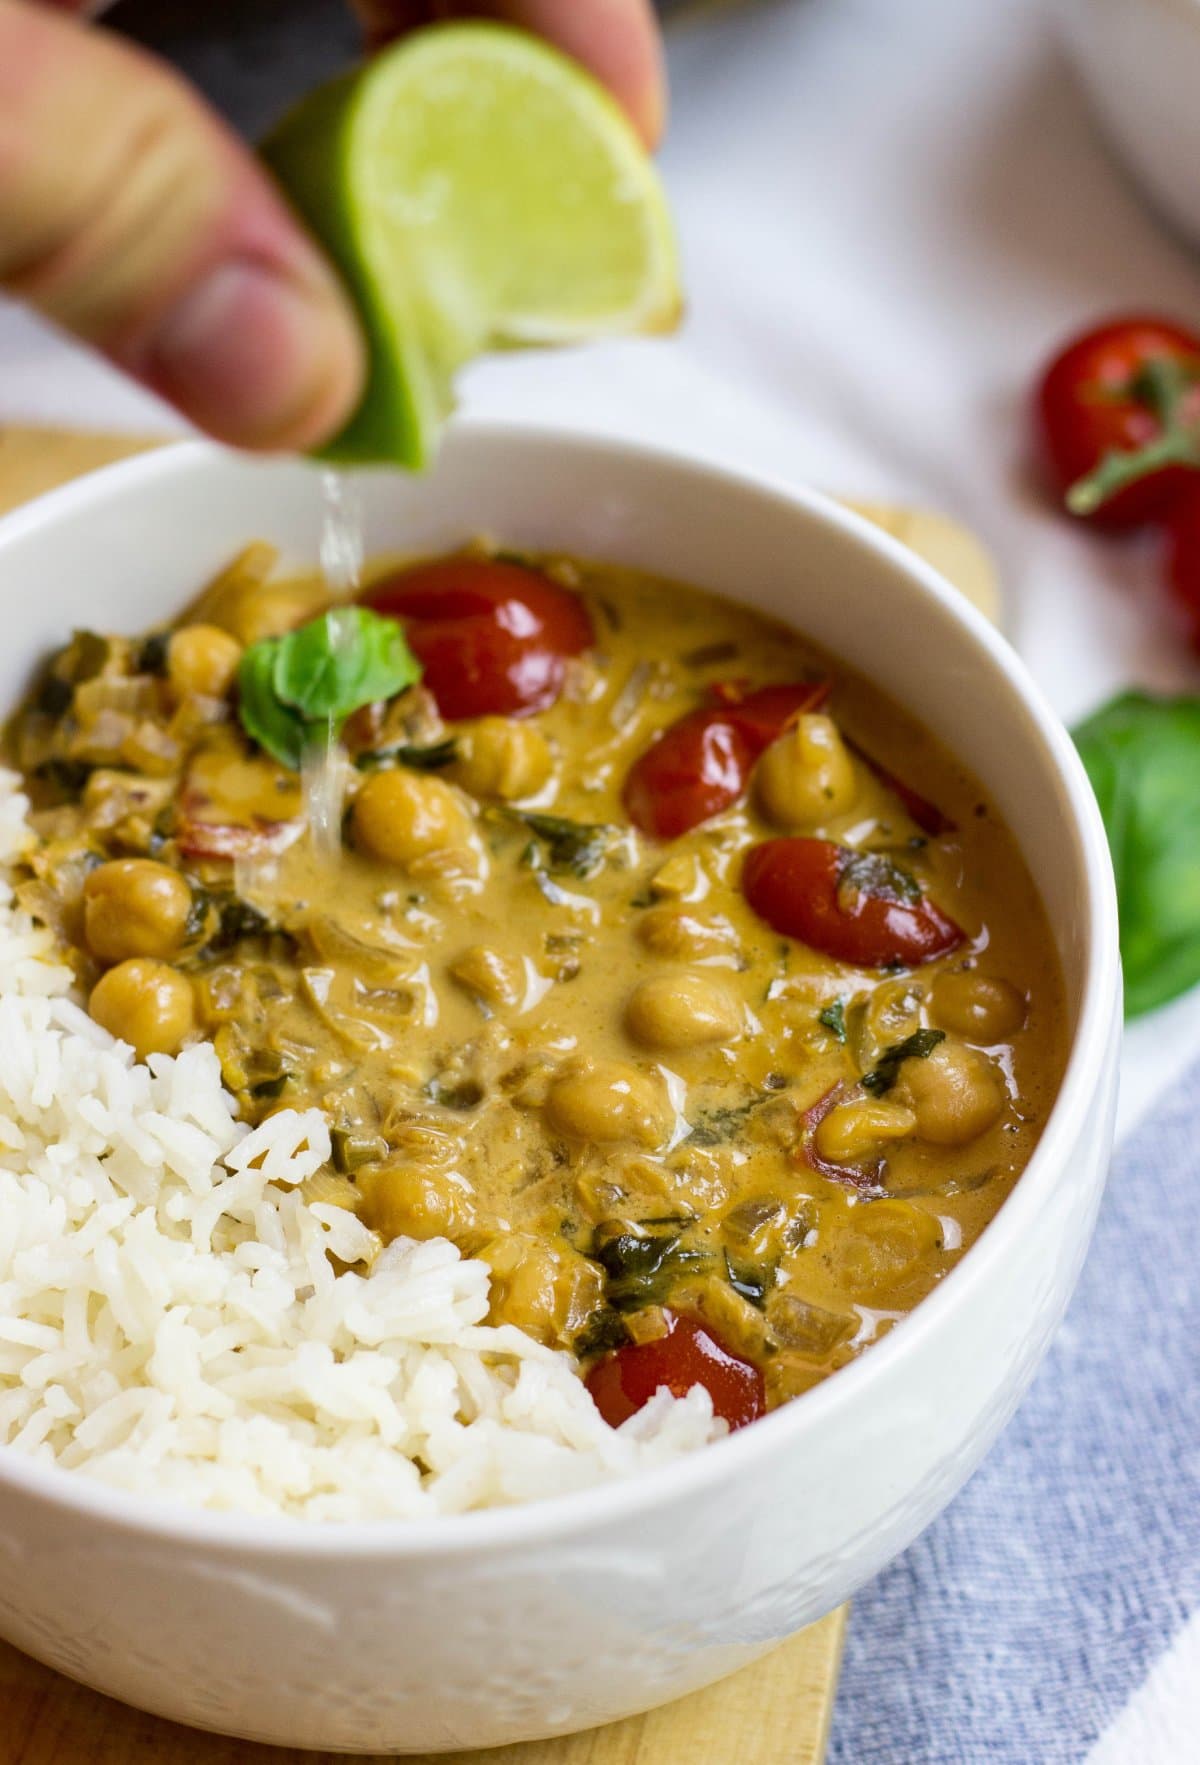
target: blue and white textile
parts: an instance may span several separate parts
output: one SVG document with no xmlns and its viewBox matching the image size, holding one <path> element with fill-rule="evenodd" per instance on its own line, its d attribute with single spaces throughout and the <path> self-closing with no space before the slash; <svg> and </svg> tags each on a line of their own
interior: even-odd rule
<svg viewBox="0 0 1200 1765">
<path fill-rule="evenodd" d="M 828 1765 L 1195 1765 L 1200 1759 L 1200 1103 L 1199 1066 L 1176 1087 L 1155 1120 L 1128 1140 L 1114 1167 L 1091 1254 L 1065 1324 L 1021 1409 L 985 1463 L 943 1516 L 854 1602 Z"/>
</svg>

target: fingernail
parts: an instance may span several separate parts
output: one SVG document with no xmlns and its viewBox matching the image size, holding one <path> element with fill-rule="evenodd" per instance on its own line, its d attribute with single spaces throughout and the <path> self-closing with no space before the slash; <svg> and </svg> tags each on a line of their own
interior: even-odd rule
<svg viewBox="0 0 1200 1765">
<path fill-rule="evenodd" d="M 270 264 L 238 259 L 216 265 L 190 287 L 158 323 L 145 358 L 144 378 L 209 434 L 233 444 L 258 449 L 306 448 L 327 437 L 348 415 L 360 390 L 363 345 L 342 293 L 324 272 L 298 277 Z"/>
</svg>

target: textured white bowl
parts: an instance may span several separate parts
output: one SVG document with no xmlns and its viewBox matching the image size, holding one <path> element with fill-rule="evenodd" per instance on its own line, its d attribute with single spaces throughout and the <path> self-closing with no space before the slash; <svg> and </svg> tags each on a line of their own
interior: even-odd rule
<svg viewBox="0 0 1200 1765">
<path fill-rule="evenodd" d="M 181 1510 L 124 1495 L 0 1449 L 0 1631 L 34 1656 L 113 1695 L 182 1721 L 275 1743 L 354 1750 L 420 1751 L 494 1745 L 598 1724 L 672 1698 L 727 1674 L 835 1606 L 906 1546 L 957 1490 L 1013 1410 L 1066 1306 L 1089 1239 L 1110 1152 L 1119 1007 L 1114 891 L 1102 827 L 1073 746 L 1008 647 L 960 597 L 904 549 L 827 501 L 641 450 L 518 429 L 458 427 L 429 480 L 364 479 L 368 551 L 442 547 L 485 529 L 515 545 L 564 547 L 676 575 L 786 617 L 879 682 L 932 726 L 984 782 L 1020 840 L 1047 904 L 1067 980 L 1074 1045 L 1061 1095 L 1030 1167 L 982 1240 L 928 1300 L 864 1358 L 782 1411 L 685 1461 L 625 1484 L 529 1507 L 428 1522 L 320 1526 Z M 12 703 L 37 659 L 78 622 L 134 631 L 175 609 L 247 539 L 273 539 L 297 562 L 315 559 L 322 504 L 313 472 L 292 462 L 256 465 L 191 444 L 101 472 L 0 523 L 0 604 L 5 608 L 0 703 Z"/>
<path fill-rule="evenodd" d="M 1200 0 L 1057 0 L 1066 41 L 1082 76 L 1104 132 L 1161 212 L 1195 243 L 1200 238 Z"/>
</svg>

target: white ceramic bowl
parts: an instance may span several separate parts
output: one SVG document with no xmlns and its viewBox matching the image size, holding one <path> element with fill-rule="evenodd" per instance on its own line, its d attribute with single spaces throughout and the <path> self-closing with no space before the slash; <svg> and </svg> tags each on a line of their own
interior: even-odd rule
<svg viewBox="0 0 1200 1765">
<path fill-rule="evenodd" d="M 1193 242 L 1200 242 L 1200 40 L 1200 0 L 1057 0 L 1066 41 L 1079 69 L 1104 132 L 1161 212 Z"/>
<path fill-rule="evenodd" d="M 984 782 L 1017 836 L 1044 896 L 1066 976 L 1074 1046 L 1061 1094 L 1033 1161 L 982 1240 L 916 1313 L 859 1361 L 783 1410 L 689 1459 L 625 1484 L 528 1507 L 412 1524 L 312 1525 L 159 1507 L 0 1449 L 0 1632 L 42 1660 L 119 1698 L 188 1723 L 277 1743 L 352 1750 L 417 1751 L 487 1746 L 595 1725 L 673 1698 L 732 1671 L 838 1604 L 908 1544 L 949 1499 L 992 1442 L 1025 1388 L 1072 1291 L 1093 1224 L 1111 1144 L 1119 1002 L 1114 892 L 1102 827 L 1073 746 L 1008 647 L 960 597 L 904 549 L 830 503 L 643 450 L 517 429 L 462 427 L 453 432 L 430 479 L 364 478 L 368 551 L 443 547 L 485 529 L 518 546 L 564 547 L 678 576 L 787 618 L 865 672 L 930 724 Z M 80 621 L 135 631 L 174 609 L 245 540 L 269 537 L 298 562 L 315 559 L 322 504 L 313 471 L 294 462 L 257 465 L 190 444 L 108 470 L 47 498 L 0 524 L 0 704 L 14 701 L 36 659 Z"/>
</svg>

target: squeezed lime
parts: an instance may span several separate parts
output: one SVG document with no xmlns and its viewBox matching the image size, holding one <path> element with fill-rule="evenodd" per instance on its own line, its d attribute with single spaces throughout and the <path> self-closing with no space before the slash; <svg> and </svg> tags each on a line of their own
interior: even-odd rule
<svg viewBox="0 0 1200 1765">
<path fill-rule="evenodd" d="M 263 156 L 341 271 L 359 307 L 370 353 L 365 395 L 346 427 L 322 452 L 333 462 L 385 461 L 419 469 L 429 461 L 442 422 L 453 404 L 453 375 L 466 362 L 483 351 L 670 329 L 681 312 L 676 246 L 662 185 L 630 122 L 608 93 L 580 66 L 531 35 L 492 23 L 457 23 L 430 27 L 405 37 L 374 60 L 301 100 L 263 144 Z"/>
</svg>

